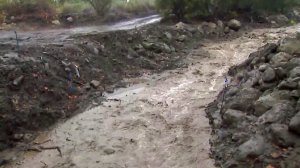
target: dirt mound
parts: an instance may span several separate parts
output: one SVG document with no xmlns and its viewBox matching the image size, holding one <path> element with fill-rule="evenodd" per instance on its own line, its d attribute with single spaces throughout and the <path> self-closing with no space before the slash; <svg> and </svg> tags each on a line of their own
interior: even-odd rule
<svg viewBox="0 0 300 168">
<path fill-rule="evenodd" d="M 299 127 L 300 123 L 299 116 L 299 100 L 300 94 L 299 90 L 300 58 L 300 42 L 299 38 L 287 38 L 276 44 L 267 44 L 258 51 L 251 54 L 247 60 L 241 64 L 230 69 L 228 74 L 232 76 L 228 85 L 220 94 L 217 100 L 208 107 L 207 112 L 214 130 L 211 141 L 212 147 L 212 156 L 215 158 L 217 165 L 228 168 L 238 167 L 271 167 L 294 168 L 299 167 L 299 154 L 300 140 Z"/>
<path fill-rule="evenodd" d="M 185 54 L 185 50 L 193 47 L 194 43 L 203 35 L 197 31 L 188 31 L 184 29 L 179 29 L 155 25 L 147 28 L 98 34 L 78 35 L 71 40 L 64 43 L 54 44 L 26 45 L 20 46 L 19 52 L 16 46 L 9 44 L 4 44 L 0 46 L 0 120 L 0 151 L 20 141 L 30 141 L 33 137 L 30 130 L 34 130 L 48 127 L 61 118 L 69 117 L 86 108 L 93 99 L 95 105 L 101 102 L 101 97 L 103 92 L 113 92 L 114 88 L 119 87 L 126 87 L 127 84 L 120 81 L 125 78 L 136 77 L 146 73 L 158 72 L 165 69 L 169 69 L 179 66 L 179 61 Z"/>
</svg>

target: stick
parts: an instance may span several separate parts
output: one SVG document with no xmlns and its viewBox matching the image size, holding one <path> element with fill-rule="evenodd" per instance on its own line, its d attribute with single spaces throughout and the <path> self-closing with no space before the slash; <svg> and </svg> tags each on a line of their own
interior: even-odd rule
<svg viewBox="0 0 300 168">
<path fill-rule="evenodd" d="M 18 35 L 15 29 L 14 31 L 16 39 L 17 50 L 18 54 L 20 50 L 19 45 Z"/>
</svg>

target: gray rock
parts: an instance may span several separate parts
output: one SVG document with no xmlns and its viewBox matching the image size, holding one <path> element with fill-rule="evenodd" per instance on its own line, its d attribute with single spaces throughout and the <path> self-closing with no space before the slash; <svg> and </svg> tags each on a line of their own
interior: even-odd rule
<svg viewBox="0 0 300 168">
<path fill-rule="evenodd" d="M 284 25 L 288 23 L 289 23 L 289 19 L 284 15 L 283 14 L 280 14 L 276 15 L 272 15 L 267 17 L 267 19 L 270 23 L 275 22 L 275 23 L 280 25 Z"/>
<path fill-rule="evenodd" d="M 300 67 L 295 67 L 294 69 L 290 71 L 289 76 L 291 78 L 293 78 L 300 77 Z"/>
<path fill-rule="evenodd" d="M 68 17 L 66 20 L 70 23 L 74 22 L 74 21 L 73 17 Z"/>
<path fill-rule="evenodd" d="M 281 146 L 286 147 L 294 146 L 299 143 L 298 142 L 300 137 L 288 131 L 288 126 L 283 124 L 272 124 L 270 127 L 270 131 L 272 135 L 273 139 L 274 142 Z"/>
<path fill-rule="evenodd" d="M 287 72 L 292 70 L 293 69 L 298 66 L 300 66 L 300 58 L 293 58 L 283 67 Z"/>
<path fill-rule="evenodd" d="M 226 34 L 230 33 L 230 29 L 227 25 L 224 29 L 224 33 Z"/>
<path fill-rule="evenodd" d="M 297 88 L 298 86 L 297 82 L 290 80 L 285 80 L 281 82 L 278 86 L 279 89 L 287 89 L 292 90 Z"/>
<path fill-rule="evenodd" d="M 228 108 L 230 108 L 236 110 L 245 111 L 249 111 L 252 107 L 253 109 L 253 102 L 257 100 L 261 94 L 262 93 L 258 90 L 253 88 L 244 88 L 233 97 L 229 98 L 227 102 L 228 102 Z"/>
<path fill-rule="evenodd" d="M 187 37 L 186 35 L 181 35 L 176 39 L 181 42 L 182 42 L 186 41 Z"/>
<path fill-rule="evenodd" d="M 24 76 L 22 75 L 18 77 L 19 78 L 14 79 L 13 84 L 14 86 L 18 86 L 23 82 L 24 78 Z"/>
<path fill-rule="evenodd" d="M 230 20 L 227 24 L 230 29 L 232 29 L 236 31 L 240 29 L 242 25 L 241 22 L 235 19 L 231 19 L 233 20 Z"/>
<path fill-rule="evenodd" d="M 274 69 L 270 67 L 268 67 L 264 72 L 262 76 L 262 79 L 263 81 L 268 83 L 274 81 L 276 78 L 276 73 Z"/>
<path fill-rule="evenodd" d="M 281 101 L 281 102 L 274 104 L 273 107 L 261 116 L 258 119 L 257 125 L 258 124 L 267 124 L 279 122 L 282 122 L 288 119 L 294 112 L 294 110 L 292 104 L 288 101 Z"/>
<path fill-rule="evenodd" d="M 237 160 L 243 160 L 249 157 L 257 157 L 263 154 L 264 154 L 265 150 L 267 146 L 265 141 L 263 137 L 259 135 L 257 135 L 241 145 L 241 146 L 238 147 L 237 154 L 236 156 Z"/>
<path fill-rule="evenodd" d="M 300 112 L 298 112 L 291 120 L 289 124 L 289 129 L 294 132 L 300 135 Z"/>
<path fill-rule="evenodd" d="M 271 58 L 270 63 L 275 67 L 277 67 L 285 65 L 292 57 L 290 54 L 284 52 L 280 52 L 276 54 Z"/>
<path fill-rule="evenodd" d="M 168 40 L 172 40 L 173 38 L 172 34 L 168 32 L 165 32 L 164 35 Z"/>
<path fill-rule="evenodd" d="M 110 148 L 108 148 L 104 150 L 104 153 L 108 155 L 114 154 L 115 152 L 115 150 Z"/>
<path fill-rule="evenodd" d="M 271 109 L 274 104 L 278 101 L 275 97 L 272 96 L 272 94 L 267 94 L 269 95 L 265 95 L 259 98 L 254 104 L 255 110 L 254 114 L 257 116 L 261 116 L 262 115 L 267 111 Z"/>
<path fill-rule="evenodd" d="M 90 83 L 91 86 L 95 88 L 99 87 L 100 83 L 100 82 L 96 80 L 92 80 Z"/>
<path fill-rule="evenodd" d="M 293 55 L 294 54 L 300 54 L 300 39 L 294 38 L 287 38 L 282 40 L 281 39 L 280 44 L 278 50 L 279 51 L 288 53 Z"/>
<path fill-rule="evenodd" d="M 230 109 L 228 109 L 224 114 L 224 120 L 223 120 L 225 124 L 229 125 L 234 126 L 236 127 L 238 123 L 242 122 L 246 117 L 245 113 L 241 111 Z"/>
<path fill-rule="evenodd" d="M 217 25 L 222 31 L 224 29 L 224 25 L 223 21 L 219 20 L 217 21 Z"/>
<path fill-rule="evenodd" d="M 268 67 L 270 65 L 266 64 L 261 65 L 259 66 L 259 70 L 260 72 L 264 72 Z"/>
</svg>

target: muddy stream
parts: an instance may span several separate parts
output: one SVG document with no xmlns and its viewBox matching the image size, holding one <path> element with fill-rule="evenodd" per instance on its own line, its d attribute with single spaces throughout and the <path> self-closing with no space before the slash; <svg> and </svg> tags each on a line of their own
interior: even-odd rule
<svg viewBox="0 0 300 168">
<path fill-rule="evenodd" d="M 211 129 L 205 114 L 205 107 L 214 100 L 224 85 L 224 76 L 228 68 L 245 60 L 250 53 L 255 51 L 267 42 L 275 41 L 282 37 L 292 34 L 299 30 L 299 25 L 291 27 L 276 29 L 257 29 L 245 34 L 241 37 L 234 40 L 222 42 L 210 41 L 203 42 L 199 48 L 192 50 L 184 61 L 188 63 L 189 67 L 164 72 L 160 74 L 133 79 L 126 79 L 134 84 L 126 89 L 121 89 L 112 94 L 106 94 L 107 101 L 98 107 L 86 111 L 62 123 L 57 124 L 53 130 L 43 133 L 34 141 L 38 143 L 45 142 L 42 146 L 59 146 L 62 153 L 61 157 L 57 150 L 47 150 L 40 152 L 27 152 L 7 168 L 40 168 L 44 167 L 53 168 L 65 168 L 69 167 L 80 168 L 214 168 L 214 161 L 209 158 L 210 148 L 209 142 Z"/>
</svg>

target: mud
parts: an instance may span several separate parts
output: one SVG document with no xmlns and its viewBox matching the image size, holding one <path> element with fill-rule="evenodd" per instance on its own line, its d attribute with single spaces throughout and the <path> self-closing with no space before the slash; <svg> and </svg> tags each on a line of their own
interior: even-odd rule
<svg viewBox="0 0 300 168">
<path fill-rule="evenodd" d="M 186 56 L 185 63 L 189 65 L 188 67 L 161 73 L 157 75 L 149 75 L 145 74 L 138 78 L 131 78 L 124 81 L 135 85 L 125 89 L 121 89 L 112 94 L 106 94 L 107 101 L 100 106 L 87 111 L 59 124 L 49 131 L 42 132 L 34 142 L 38 143 L 45 142 L 42 146 L 59 146 L 62 152 L 62 158 L 56 150 L 46 150 L 38 153 L 34 152 L 24 152 L 14 163 L 6 167 L 116 167 L 200 167 L 206 168 L 214 167 L 214 161 L 209 158 L 210 148 L 209 142 L 211 130 L 208 120 L 205 115 L 205 109 L 217 96 L 224 84 L 224 75 L 229 67 L 239 63 L 246 59 L 249 54 L 269 41 L 278 39 L 297 31 L 298 26 L 288 28 L 276 29 L 257 29 L 244 34 L 239 38 L 229 41 L 204 41 Z"/>
</svg>

